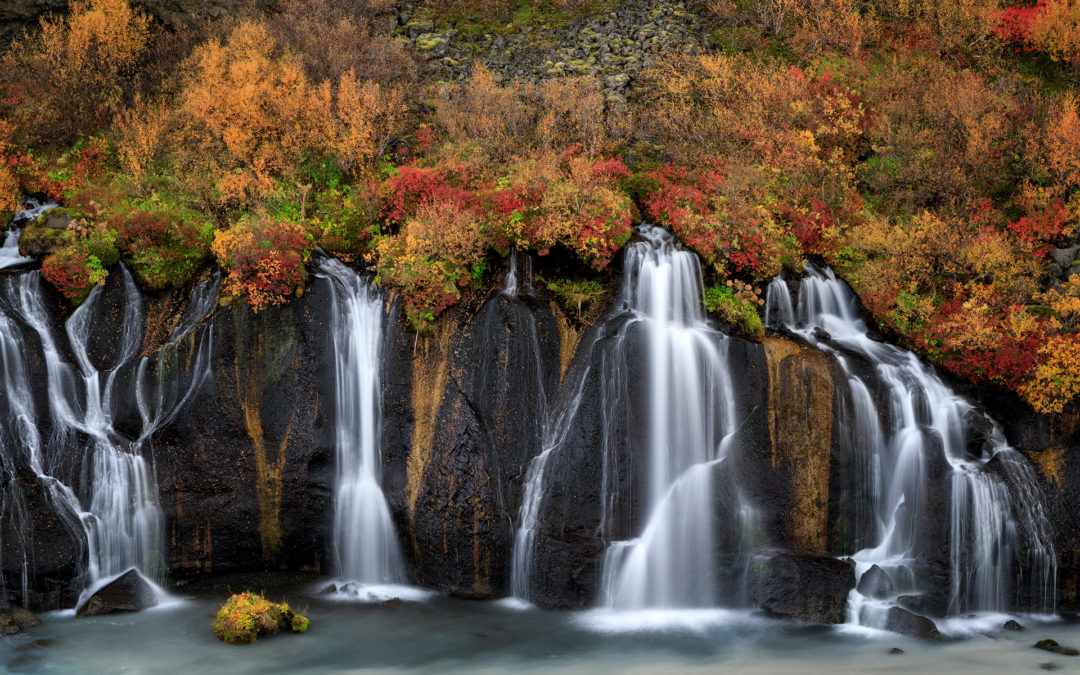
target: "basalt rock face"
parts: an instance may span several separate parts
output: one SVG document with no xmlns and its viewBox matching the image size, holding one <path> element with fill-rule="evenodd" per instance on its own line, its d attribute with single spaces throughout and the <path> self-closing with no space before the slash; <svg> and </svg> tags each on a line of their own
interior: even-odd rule
<svg viewBox="0 0 1080 675">
<path fill-rule="evenodd" d="M 332 412 L 333 364 L 322 356 L 328 353 L 329 299 L 325 280 L 317 279 L 301 299 L 254 314 L 244 303 L 218 309 L 212 319 L 213 342 L 211 376 L 178 417 L 154 436 L 162 505 L 166 520 L 165 553 L 168 568 L 175 576 L 237 572 L 266 568 L 326 572 L 331 491 L 334 430 L 328 415 Z"/>
<path fill-rule="evenodd" d="M 642 501 L 648 421 L 647 339 L 628 312 L 616 306 L 580 336 L 544 294 L 509 297 L 490 289 L 486 296 L 467 296 L 426 337 L 405 331 L 398 298 L 386 298 L 382 349 L 383 485 L 412 582 L 463 597 L 490 598 L 507 594 L 512 550 L 527 469 L 557 427 L 562 435 L 548 466 L 533 552 L 530 600 L 548 607 L 585 607 L 597 602 L 607 542 L 634 538 L 647 518 Z M 153 357 L 145 381 L 190 380 L 202 348 L 208 356 L 205 379 L 147 441 L 146 452 L 154 458 L 163 522 L 163 572 L 171 583 L 198 576 L 280 569 L 328 573 L 334 474 L 334 380 L 327 281 L 314 276 L 303 295 L 255 315 L 244 303 L 221 303 L 186 338 L 170 340 L 190 301 L 179 291 L 141 296 L 140 354 Z M 851 394 L 835 358 L 790 337 L 725 340 L 739 427 L 728 459 L 714 468 L 717 555 L 726 565 L 718 595 L 730 604 L 769 605 L 774 613 L 817 621 L 837 621 L 851 566 L 834 559 L 873 544 L 868 485 L 849 426 Z M 0 554 L 7 598 L 38 610 L 74 606 L 86 553 L 80 530 L 56 505 L 25 462 L 0 470 Z M 1051 510 L 1060 558 L 1059 608 L 1077 609 L 1080 518 L 1080 452 L 1075 425 L 1067 419 L 1027 418 L 991 405 L 1010 440 L 1035 462 Z M 948 597 L 950 468 L 938 441 L 930 437 L 922 500 L 927 518 L 917 549 L 934 552 L 914 562 L 921 586 L 935 591 L 900 603 L 920 615 L 941 616 Z M 114 272 L 102 293 L 87 352 L 98 370 L 114 366 L 124 319 L 123 278 Z M 143 429 L 135 389 L 137 361 L 116 372 L 115 428 L 131 440 Z M 48 410 L 47 380 L 40 341 L 24 328 L 23 351 L 38 410 Z M 803 608 L 795 594 L 819 563 L 828 567 L 829 593 Z M 862 376 L 883 411 L 889 410 L 871 368 L 850 356 L 846 368 Z M 755 586 L 747 560 L 756 555 L 777 568 L 772 582 Z M 72 455 L 59 476 L 80 490 L 79 457 Z M 65 312 L 54 294 L 47 292 L 58 331 Z M 50 417 L 39 416 L 41 437 L 50 437 Z M 992 463 L 987 467 L 1007 480 L 1011 469 Z M 24 569 L 30 596 L 20 596 Z"/>
<path fill-rule="evenodd" d="M 434 336 L 410 342 L 397 340 L 394 347 L 412 350 L 412 433 L 405 433 L 392 418 L 388 460 L 406 457 L 404 500 L 399 502 L 408 547 L 414 563 L 414 578 L 423 584 L 461 597 L 492 598 L 506 593 L 514 524 L 528 462 L 540 452 L 549 400 L 558 390 L 561 337 L 556 308 L 541 299 L 494 294 L 475 313 L 461 312 L 439 326 Z M 388 355 L 392 363 L 405 364 L 406 354 Z M 386 411 L 401 410 L 391 402 Z"/>
</svg>

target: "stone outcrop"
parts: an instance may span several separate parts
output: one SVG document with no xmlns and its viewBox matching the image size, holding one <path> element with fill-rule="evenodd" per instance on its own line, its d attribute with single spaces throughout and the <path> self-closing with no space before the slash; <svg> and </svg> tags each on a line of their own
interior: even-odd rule
<svg viewBox="0 0 1080 675">
<path fill-rule="evenodd" d="M 549 400 L 557 394 L 561 336 L 554 306 L 537 298 L 511 298 L 495 292 L 475 313 L 459 311 L 431 337 L 398 345 L 412 351 L 413 421 L 407 453 L 391 450 L 392 457 L 407 454 L 404 517 L 409 549 L 413 556 L 416 578 L 424 584 L 463 597 L 490 598 L 506 593 L 513 531 L 525 473 L 532 458 L 540 452 Z M 391 362 L 405 362 L 407 355 L 391 356 Z"/>
</svg>

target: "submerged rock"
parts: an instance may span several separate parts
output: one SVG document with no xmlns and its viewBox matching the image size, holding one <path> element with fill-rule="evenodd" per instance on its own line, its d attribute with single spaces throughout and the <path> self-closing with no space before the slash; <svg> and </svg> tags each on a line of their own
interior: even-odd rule
<svg viewBox="0 0 1080 675">
<path fill-rule="evenodd" d="M 1074 648 L 1061 645 L 1055 640 L 1047 638 L 1040 640 L 1034 644 L 1035 648 L 1066 656 L 1080 656 L 1080 650 Z"/>
<path fill-rule="evenodd" d="M 23 651 L 48 647 L 54 644 L 56 640 L 49 638 L 42 638 L 40 639 L 36 639 L 21 645 L 16 649 Z"/>
<path fill-rule="evenodd" d="M 884 629 L 894 632 L 924 640 L 933 641 L 945 641 L 943 637 L 932 620 L 899 607 L 891 607 L 888 612 Z"/>
<path fill-rule="evenodd" d="M 748 583 L 751 597 L 766 614 L 811 622 L 836 624 L 845 622 L 848 594 L 855 585 L 854 567 L 849 563 L 832 557 L 798 553 L 780 552 L 756 556 L 752 559 Z"/>
<path fill-rule="evenodd" d="M 123 574 L 97 591 L 76 610 L 77 618 L 138 611 L 152 607 L 158 604 L 157 594 L 153 588 L 139 572 L 133 568 Z"/>
</svg>

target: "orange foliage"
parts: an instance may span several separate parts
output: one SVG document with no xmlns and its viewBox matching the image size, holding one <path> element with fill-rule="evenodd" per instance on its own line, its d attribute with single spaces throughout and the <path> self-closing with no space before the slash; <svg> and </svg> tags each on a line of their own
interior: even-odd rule
<svg viewBox="0 0 1080 675">
<path fill-rule="evenodd" d="M 152 161 L 156 158 L 165 142 L 171 122 L 171 111 L 163 106 L 150 106 L 137 97 L 132 107 L 126 109 L 117 116 L 115 126 L 117 134 L 117 153 L 124 172 L 137 184 L 142 181 Z"/>
<path fill-rule="evenodd" d="M 407 109 L 404 90 L 394 86 L 383 86 L 376 82 L 359 80 L 351 70 L 340 76 L 336 102 L 336 110 L 341 129 L 339 138 L 334 146 L 341 168 L 347 171 L 355 172 L 383 156 L 393 138 L 403 124 L 404 113 Z"/>
<path fill-rule="evenodd" d="M 942 51 L 958 51 L 977 50 L 989 44 L 992 35 L 1000 20 L 1001 8 L 998 0 L 871 0 L 879 16 L 899 21 L 909 27 L 930 37 L 937 48 Z"/>
<path fill-rule="evenodd" d="M 1043 130 L 1041 144 L 1032 150 L 1040 157 L 1056 183 L 1062 188 L 1080 188 L 1080 102 L 1074 94 L 1067 94 L 1058 101 L 1051 102 L 1049 119 Z"/>
<path fill-rule="evenodd" d="M 42 19 L 39 34 L 28 35 L 16 43 L 0 65 L 6 108 L 24 136 L 35 141 L 68 142 L 79 134 L 99 129 L 106 125 L 130 93 L 133 79 L 149 40 L 149 17 L 129 5 L 128 0 L 87 0 L 73 3 L 68 18 L 55 20 Z"/>
<path fill-rule="evenodd" d="M 426 329 L 436 316 L 458 300 L 462 288 L 471 282 L 471 268 L 479 259 L 483 250 L 479 221 L 475 214 L 456 200 L 423 201 L 398 234 L 380 239 L 377 248 L 379 259 L 377 269 L 380 282 L 401 288 L 405 296 L 407 317 L 415 330 Z"/>
<path fill-rule="evenodd" d="M 1037 411 L 1045 413 L 1062 413 L 1080 394 L 1080 370 L 1077 366 L 1080 361 L 1080 335 L 1074 334 L 1053 337 L 1039 350 L 1043 361 L 1036 369 L 1031 380 L 1022 390 L 1025 397 Z"/>
<path fill-rule="evenodd" d="M 224 43 L 214 39 L 196 50 L 186 68 L 180 112 L 184 124 L 185 146 L 191 150 L 189 161 L 207 172 L 215 192 L 215 201 L 228 206 L 244 205 L 275 188 L 275 180 L 291 173 L 308 153 L 320 153 L 328 141 L 327 123 L 330 118 L 330 87 L 311 88 L 298 58 L 282 50 L 271 37 L 264 25 L 248 21 L 236 25 Z"/>
<path fill-rule="evenodd" d="M 1039 3 L 1039 9 L 1032 18 L 1028 38 L 1032 44 L 1056 58 L 1074 65 L 1080 65 L 1080 0 L 1045 0 Z"/>
<path fill-rule="evenodd" d="M 11 138 L 12 132 L 10 124 L 0 119 L 0 213 L 14 213 L 19 207 L 19 181 L 8 161 L 8 155 L 11 150 Z"/>
<path fill-rule="evenodd" d="M 287 45 L 299 55 L 308 76 L 313 82 L 331 81 L 336 82 L 340 76 L 351 70 L 383 85 L 394 83 L 400 86 L 412 85 L 416 78 L 417 65 L 403 46 L 393 38 L 373 35 L 369 14 L 384 11 L 388 8 L 389 0 L 287 0 L 280 3 L 277 11 L 269 20 L 270 29 L 279 43 Z"/>
<path fill-rule="evenodd" d="M 436 103 L 436 118 L 452 140 L 475 140 L 496 161 L 509 159 L 530 137 L 530 133 L 535 127 L 534 111 L 519 94 L 519 90 L 530 93 L 532 88 L 528 86 L 510 87 L 501 87 L 495 82 L 494 74 L 478 63 L 473 69 L 469 82 L 460 86 L 443 89 L 442 98 Z"/>
</svg>

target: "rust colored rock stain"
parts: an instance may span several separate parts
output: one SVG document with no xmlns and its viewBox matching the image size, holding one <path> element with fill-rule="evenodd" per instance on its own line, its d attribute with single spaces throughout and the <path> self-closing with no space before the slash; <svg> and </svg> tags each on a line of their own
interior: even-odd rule
<svg viewBox="0 0 1080 675">
<path fill-rule="evenodd" d="M 785 532 L 790 545 L 800 550 L 813 553 L 825 553 L 827 544 L 827 528 L 834 385 L 829 359 L 822 353 L 785 340 L 767 339 L 762 341 L 765 350 L 769 373 L 768 420 L 771 448 L 771 461 L 773 469 L 782 469 L 791 479 L 791 510 Z"/>
</svg>

